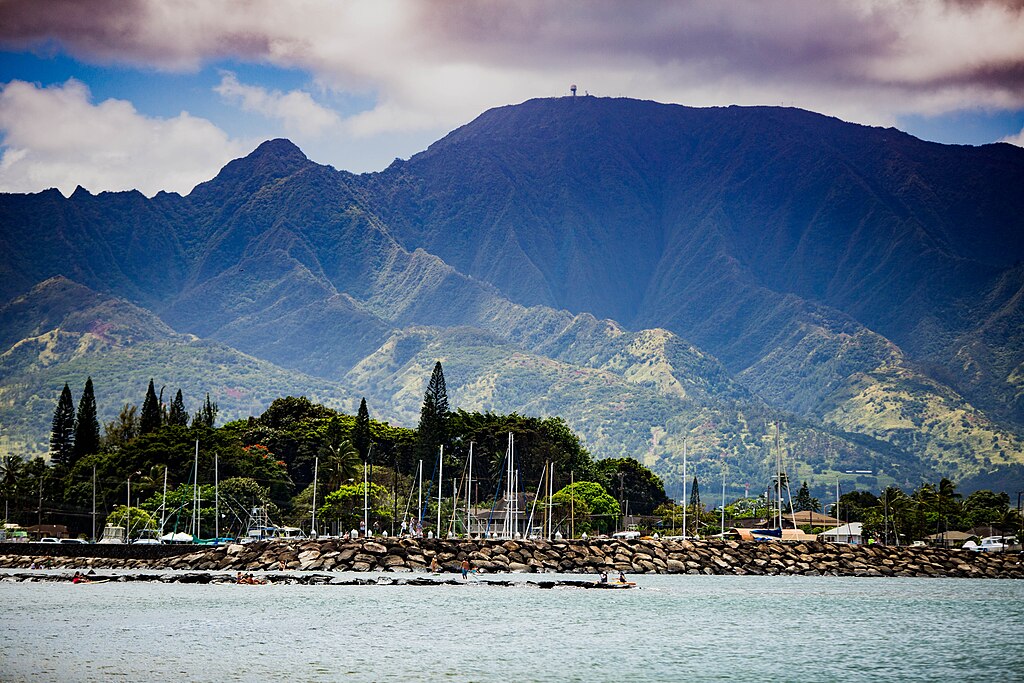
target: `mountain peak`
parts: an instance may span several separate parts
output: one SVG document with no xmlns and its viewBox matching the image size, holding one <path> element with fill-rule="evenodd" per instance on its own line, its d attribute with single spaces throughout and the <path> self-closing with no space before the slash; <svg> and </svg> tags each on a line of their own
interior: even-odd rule
<svg viewBox="0 0 1024 683">
<path fill-rule="evenodd" d="M 245 159 L 251 160 L 261 160 L 269 158 L 281 161 L 290 161 L 298 163 L 304 163 L 309 161 L 299 147 L 289 140 L 284 138 L 277 138 L 263 142 L 252 152 Z"/>
<path fill-rule="evenodd" d="M 234 193 L 239 191 L 250 192 L 263 185 L 294 174 L 310 166 L 314 165 L 296 145 L 287 139 L 280 138 L 265 141 L 246 157 L 229 162 L 214 179 L 196 186 L 190 196 L 194 199 L 202 200 L 214 195 L 221 195 L 225 192 Z"/>
</svg>

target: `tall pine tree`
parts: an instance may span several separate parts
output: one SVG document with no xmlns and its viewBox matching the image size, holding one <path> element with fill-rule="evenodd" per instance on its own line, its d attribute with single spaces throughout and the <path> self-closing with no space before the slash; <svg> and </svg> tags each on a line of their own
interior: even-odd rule
<svg viewBox="0 0 1024 683">
<path fill-rule="evenodd" d="M 804 481 L 793 503 L 796 511 L 809 511 L 816 512 L 820 510 L 820 502 L 815 498 L 810 495 L 808 485 L 806 481 Z"/>
<path fill-rule="evenodd" d="M 696 476 L 695 476 L 692 484 L 689 504 L 689 508 L 694 511 L 694 513 L 699 515 L 703 510 L 700 498 L 698 480 Z"/>
<path fill-rule="evenodd" d="M 140 434 L 148 434 L 156 431 L 161 427 L 162 417 L 162 409 L 156 394 L 153 380 L 151 378 L 140 417 L 140 423 L 139 428 Z"/>
<path fill-rule="evenodd" d="M 100 445 L 100 426 L 98 420 L 93 384 L 90 376 L 85 385 L 78 407 L 76 421 L 73 454 L 72 464 L 85 456 L 97 453 Z"/>
<path fill-rule="evenodd" d="M 167 424 L 171 426 L 180 426 L 184 427 L 188 425 L 189 416 L 185 409 L 184 405 L 182 391 L 178 389 L 174 398 L 170 405 L 167 418 Z"/>
<path fill-rule="evenodd" d="M 352 434 L 352 440 L 353 444 L 359 452 L 364 462 L 368 460 L 371 440 L 370 421 L 368 410 L 365 398 L 362 398 L 358 411 Z"/>
<path fill-rule="evenodd" d="M 417 451 L 421 458 L 427 460 L 437 454 L 439 446 L 447 441 L 448 432 L 449 408 L 445 382 L 443 371 L 440 361 L 436 363 L 426 390 L 419 425 L 417 431 Z"/>
<path fill-rule="evenodd" d="M 73 455 L 75 422 L 75 411 L 69 385 L 65 383 L 55 409 L 52 424 L 50 447 L 51 461 L 56 464 L 70 464 Z"/>
<path fill-rule="evenodd" d="M 219 410 L 218 405 L 212 402 L 207 392 L 204 404 L 199 411 L 197 411 L 193 417 L 192 426 L 193 430 L 199 427 L 213 428 L 217 414 Z"/>
</svg>

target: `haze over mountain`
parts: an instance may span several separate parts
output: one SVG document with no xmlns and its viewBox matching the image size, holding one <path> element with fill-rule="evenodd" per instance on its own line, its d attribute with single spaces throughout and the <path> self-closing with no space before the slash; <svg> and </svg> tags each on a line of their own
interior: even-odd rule
<svg viewBox="0 0 1024 683">
<path fill-rule="evenodd" d="M 630 100 L 581 97 L 537 100 L 489 111 L 423 152 L 376 174 L 355 175 L 314 164 L 287 140 L 269 141 L 187 195 L 77 192 L 66 199 L 57 192 L 0 196 L 0 330 L 0 420 L 19 442 L 40 443 L 59 388 L 93 374 L 102 411 L 116 414 L 125 392 L 104 401 L 104 381 L 137 385 L 139 401 L 148 378 L 224 398 L 244 395 L 233 415 L 272 397 L 273 389 L 232 386 L 232 368 L 258 362 L 286 393 L 307 393 L 347 409 L 364 394 L 375 416 L 414 426 L 430 366 L 442 359 L 455 407 L 564 415 L 598 456 L 632 454 L 676 480 L 684 436 L 705 474 L 717 473 L 722 454 L 736 476 L 762 487 L 772 438 L 767 422 L 781 418 L 790 459 L 802 464 L 798 476 L 823 482 L 848 469 L 871 470 L 880 482 L 914 483 L 939 475 L 1011 486 L 1024 481 L 1024 352 L 1021 304 L 1024 287 L 1024 150 L 1002 144 L 966 148 L 926 143 L 895 130 L 864 127 L 796 109 L 738 107 L 699 109 Z M 120 359 L 127 347 L 160 343 L 165 364 L 129 370 Z M 218 349 L 219 359 L 193 353 L 194 364 L 181 364 L 179 354 L 198 345 Z M 53 354 L 51 340 L 69 336 L 77 351 Z M 94 329 L 131 330 L 104 345 Z"/>
</svg>

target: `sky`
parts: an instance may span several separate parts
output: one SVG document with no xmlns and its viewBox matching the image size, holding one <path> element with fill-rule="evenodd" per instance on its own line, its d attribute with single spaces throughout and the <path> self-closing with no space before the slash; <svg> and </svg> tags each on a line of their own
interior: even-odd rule
<svg viewBox="0 0 1024 683">
<path fill-rule="evenodd" d="M 799 107 L 867 125 L 895 126 L 924 139 L 949 144 L 1024 143 L 1024 0 L 814 0 L 630 1 L 587 0 L 426 1 L 404 0 L 0 0 L 0 192 L 35 192 L 55 186 L 68 196 L 79 185 L 93 192 L 138 189 L 149 197 L 161 190 L 185 193 L 268 138 L 289 137 L 314 161 L 354 172 L 380 171 L 397 158 L 407 158 L 488 109 L 533 98 L 567 96 L 571 84 L 592 95 L 646 99 L 692 106 L 771 105 Z"/>
</svg>

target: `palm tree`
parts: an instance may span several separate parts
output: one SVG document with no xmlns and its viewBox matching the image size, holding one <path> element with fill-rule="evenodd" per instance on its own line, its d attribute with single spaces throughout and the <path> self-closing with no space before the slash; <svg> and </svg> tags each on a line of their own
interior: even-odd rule
<svg viewBox="0 0 1024 683">
<path fill-rule="evenodd" d="M 954 483 L 945 477 L 940 482 L 936 494 L 938 508 L 938 512 L 945 516 L 959 514 L 960 510 L 962 494 L 954 492 L 956 487 Z"/>
<path fill-rule="evenodd" d="M 0 457 L 0 487 L 3 491 L 5 504 L 4 513 L 5 522 L 8 521 L 9 509 L 9 502 L 16 494 L 18 483 L 21 479 L 24 472 L 25 463 L 20 456 L 13 455 L 7 455 Z"/>
<path fill-rule="evenodd" d="M 346 481 L 359 478 L 362 461 L 360 453 L 351 440 L 344 437 L 340 422 L 332 420 L 327 429 L 321 451 L 322 468 L 325 474 L 326 493 L 336 490 L 342 486 Z"/>
<path fill-rule="evenodd" d="M 928 522 L 935 521 L 935 533 L 943 533 L 949 528 L 949 517 L 958 518 L 961 511 L 960 494 L 955 492 L 955 484 L 947 478 L 942 478 L 938 486 L 931 484 L 925 484 L 914 494 L 924 512 L 932 517 Z"/>
<path fill-rule="evenodd" d="M 909 518 L 912 512 L 915 501 L 909 497 L 898 487 L 890 486 L 883 491 L 880 501 L 884 511 L 890 519 L 895 537 L 896 545 L 900 545 L 900 533 L 907 534 L 911 525 Z"/>
</svg>

